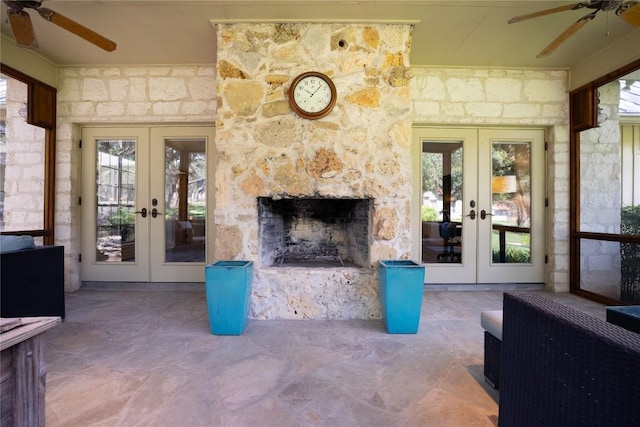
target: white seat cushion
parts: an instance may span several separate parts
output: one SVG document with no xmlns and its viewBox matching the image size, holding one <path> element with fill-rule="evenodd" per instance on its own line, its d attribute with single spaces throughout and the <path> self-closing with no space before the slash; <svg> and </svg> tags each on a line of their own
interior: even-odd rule
<svg viewBox="0 0 640 427">
<path fill-rule="evenodd" d="M 491 311 L 485 311 L 481 312 L 481 325 L 483 329 L 484 329 L 499 340 L 503 339 L 502 337 L 503 310 L 493 310 Z"/>
</svg>

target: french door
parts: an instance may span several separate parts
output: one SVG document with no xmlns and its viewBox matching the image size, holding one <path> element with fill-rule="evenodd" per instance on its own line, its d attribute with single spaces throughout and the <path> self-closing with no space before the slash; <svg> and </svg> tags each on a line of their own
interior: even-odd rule
<svg viewBox="0 0 640 427">
<path fill-rule="evenodd" d="M 426 283 L 540 283 L 544 281 L 545 220 L 544 131 L 525 129 L 465 129 L 415 128 L 414 133 L 414 176 L 419 177 L 414 196 L 420 207 L 415 223 L 421 225 L 414 232 L 416 244 L 412 250 L 427 267 Z"/>
<path fill-rule="evenodd" d="M 91 127 L 82 130 L 82 274 L 82 281 L 177 282 L 203 282 L 208 249 L 214 247 L 208 219 L 213 217 L 207 182 L 212 182 L 213 171 L 208 166 L 209 149 L 214 143 L 212 127 L 139 127 L 131 128 Z"/>
</svg>

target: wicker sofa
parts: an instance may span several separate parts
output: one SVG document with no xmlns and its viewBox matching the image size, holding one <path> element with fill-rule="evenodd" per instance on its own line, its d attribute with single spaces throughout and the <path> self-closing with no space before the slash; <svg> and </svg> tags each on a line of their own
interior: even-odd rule
<svg viewBox="0 0 640 427">
<path fill-rule="evenodd" d="M 500 427 L 553 426 L 640 426 L 640 335 L 570 308 L 533 293 L 505 293 L 503 306 L 502 353 L 500 380 L 499 423 Z"/>
</svg>

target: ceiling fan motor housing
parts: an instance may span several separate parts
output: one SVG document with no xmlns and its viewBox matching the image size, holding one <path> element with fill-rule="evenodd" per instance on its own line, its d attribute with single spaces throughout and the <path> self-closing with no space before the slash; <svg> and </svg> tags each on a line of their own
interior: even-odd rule
<svg viewBox="0 0 640 427">
<path fill-rule="evenodd" d="M 42 3 L 41 1 L 7 1 L 9 0 L 3 2 L 11 9 L 17 10 L 21 10 L 24 8 L 31 8 L 36 9 L 40 7 Z"/>
<path fill-rule="evenodd" d="M 623 1 L 621 0 L 612 0 L 608 1 L 605 0 L 601 1 L 597 1 L 591 2 L 594 4 L 588 7 L 601 10 L 604 11 L 610 11 L 616 9 L 622 5 Z"/>
</svg>

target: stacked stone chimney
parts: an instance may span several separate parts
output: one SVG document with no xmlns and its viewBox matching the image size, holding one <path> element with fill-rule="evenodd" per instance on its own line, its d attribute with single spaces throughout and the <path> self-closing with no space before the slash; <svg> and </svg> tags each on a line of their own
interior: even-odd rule
<svg viewBox="0 0 640 427">
<path fill-rule="evenodd" d="M 255 261 L 251 316 L 258 318 L 376 318 L 380 316 L 376 267 L 379 259 L 409 258 L 410 253 L 411 157 L 411 95 L 409 87 L 409 55 L 412 27 L 408 25 L 302 24 L 218 24 L 218 98 L 216 141 L 218 160 L 216 164 L 216 259 L 246 259 Z M 372 201 L 368 259 L 363 265 L 328 268 L 298 267 L 272 267 L 261 258 L 258 198 L 308 198 L 368 199 Z M 289 107 L 287 96 L 289 85 L 296 76 L 307 71 L 320 71 L 333 79 L 337 89 L 337 103 L 332 113 L 318 121 L 299 118 Z"/>
</svg>

